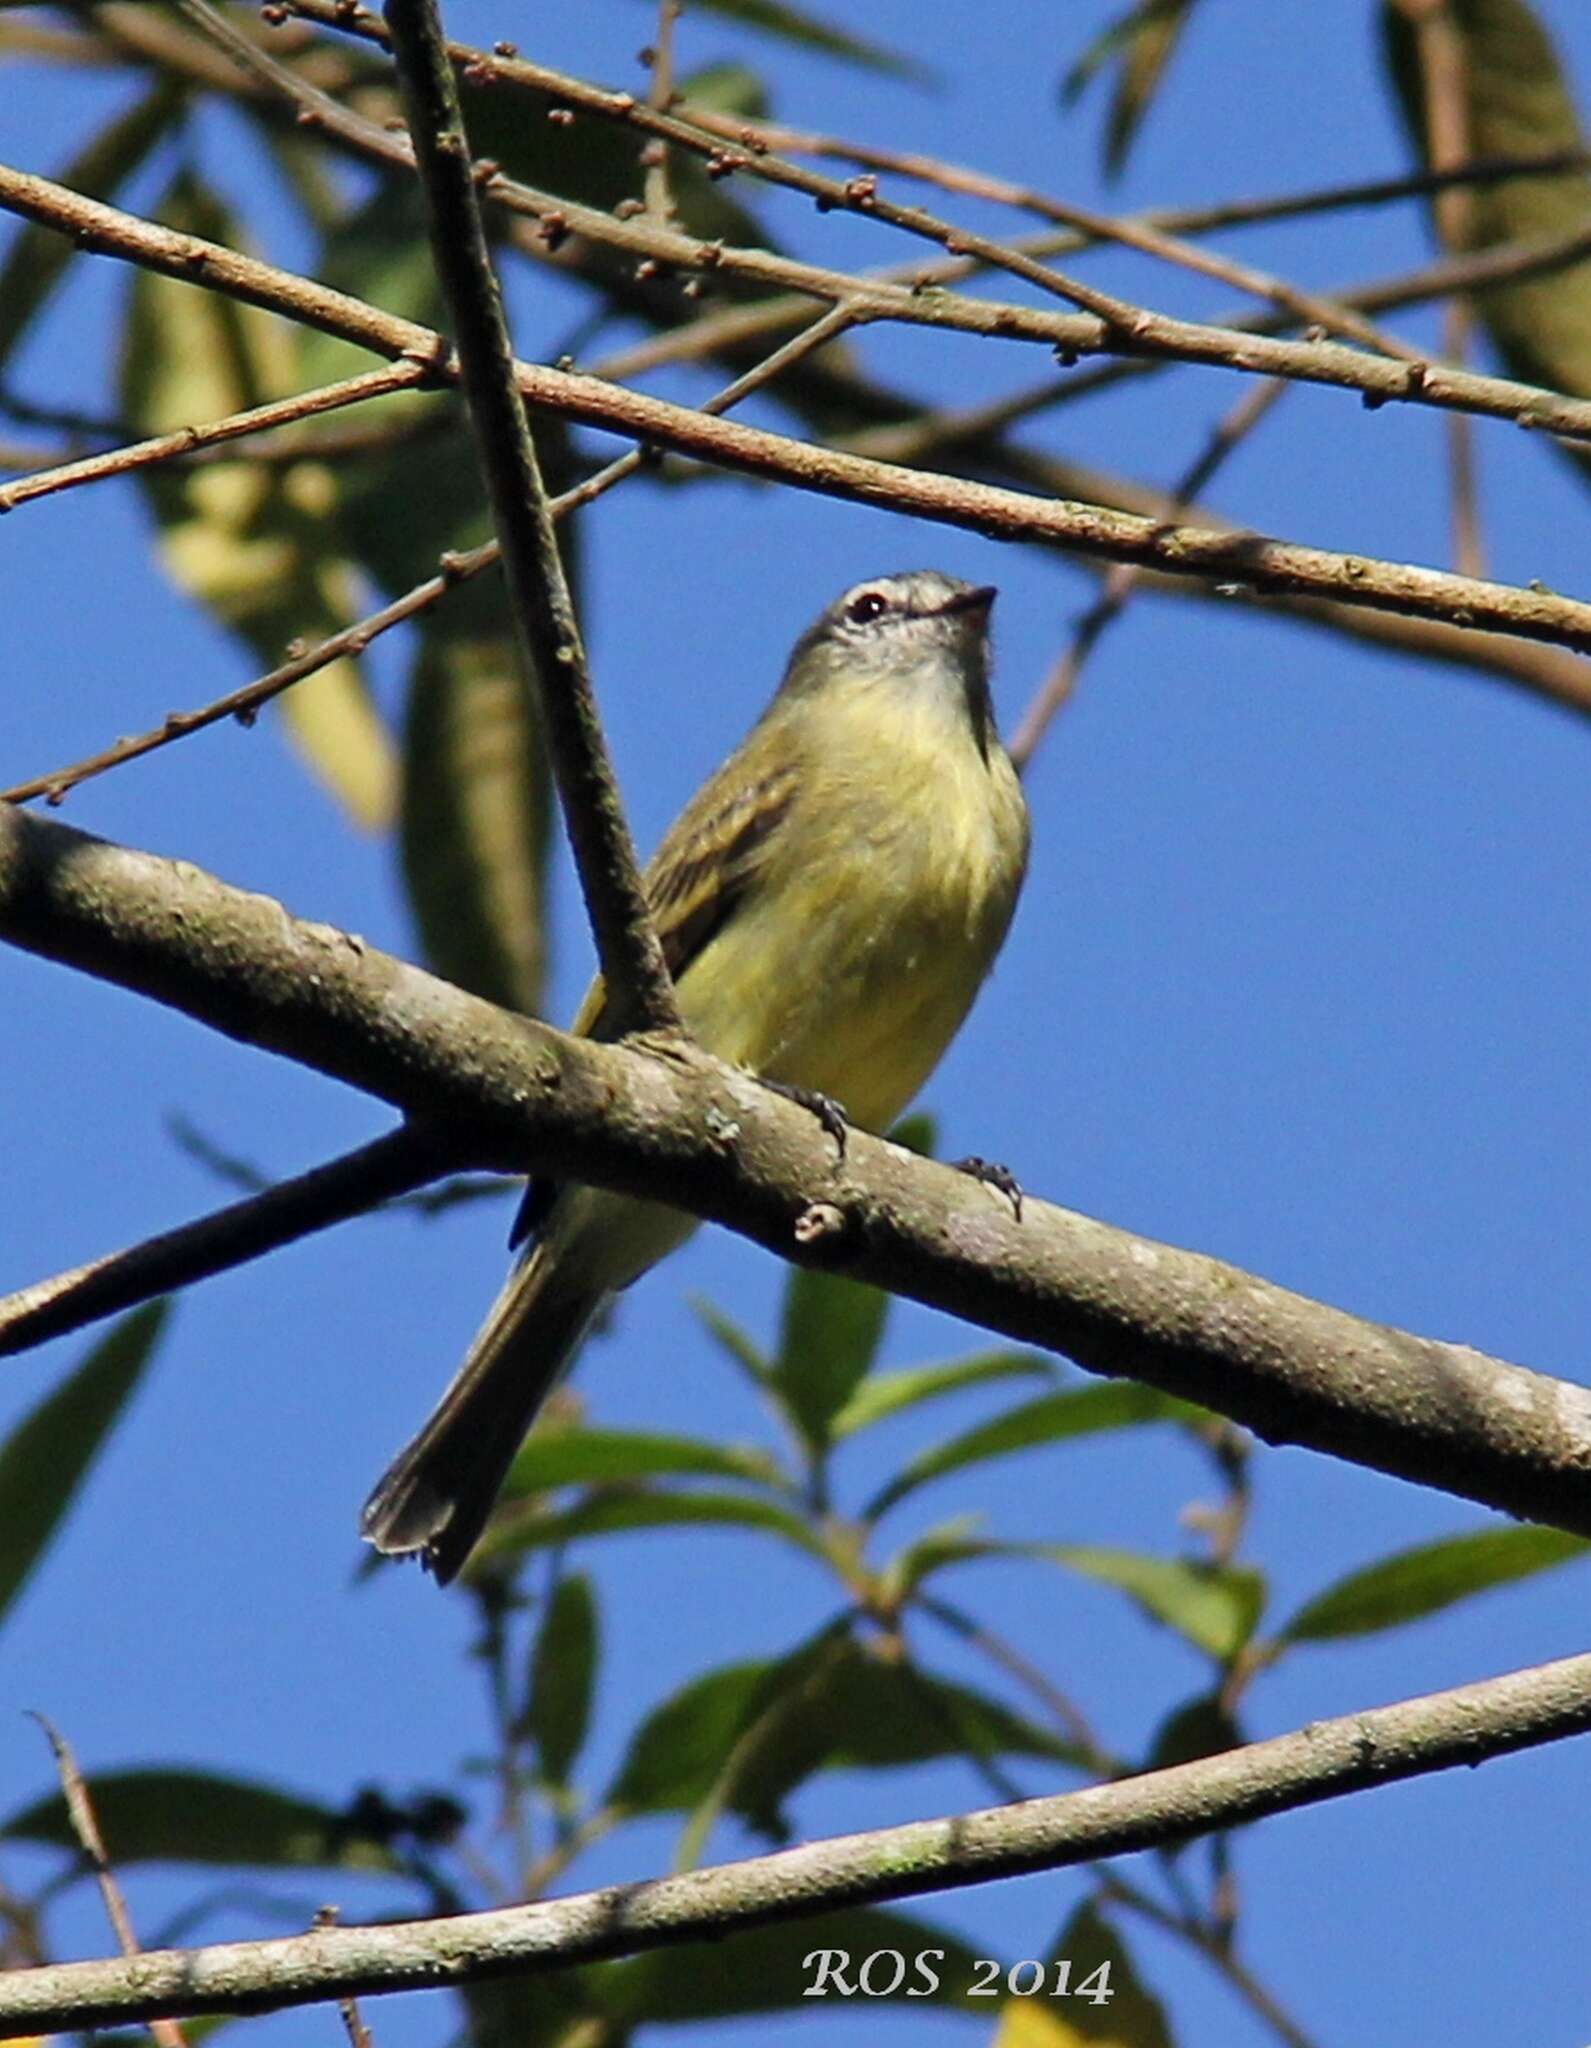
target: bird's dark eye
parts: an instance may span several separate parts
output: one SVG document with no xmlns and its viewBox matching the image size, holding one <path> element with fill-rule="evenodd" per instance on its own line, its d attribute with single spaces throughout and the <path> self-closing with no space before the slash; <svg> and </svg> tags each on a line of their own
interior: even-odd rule
<svg viewBox="0 0 1591 2048">
<path fill-rule="evenodd" d="M 854 623 L 863 624 L 873 621 L 887 612 L 890 608 L 887 599 L 876 591 L 867 591 L 852 599 L 846 607 L 846 617 Z"/>
</svg>

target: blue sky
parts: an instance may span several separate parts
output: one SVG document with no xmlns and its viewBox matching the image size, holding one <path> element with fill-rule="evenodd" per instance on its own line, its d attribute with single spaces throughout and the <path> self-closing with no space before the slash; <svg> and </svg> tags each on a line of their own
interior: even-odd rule
<svg viewBox="0 0 1591 2048">
<path fill-rule="evenodd" d="M 1143 600 L 1108 638 L 1031 775 L 1035 860 L 1012 940 L 968 1028 L 926 1093 L 946 1151 L 1004 1158 L 1031 1190 L 1132 1229 L 1209 1251 L 1352 1310 L 1582 1380 L 1590 1300 L 1586 731 L 1568 715 L 1465 673 L 1408 663 L 1248 611 Z M 507 1206 L 360 1222 L 193 1292 L 64 1535 L 9 1623 L 0 1682 L 0 1812 L 46 1786 L 49 1760 L 24 1707 L 46 1710 L 92 1769 L 177 1760 L 271 1779 L 339 1803 L 359 1784 L 433 1785 L 488 1739 L 466 1608 L 410 1573 L 355 1587 L 354 1516 L 368 1484 L 438 1392 L 502 1273 Z M 1320 2040 L 1585 2040 L 1584 1896 L 1584 1751 L 1568 1746 L 1270 1822 L 1240 1842 L 1244 1954 Z M 986 0 L 970 47 L 965 9 L 875 0 L 868 33 L 925 51 L 944 75 L 933 91 L 796 55 L 695 12 L 680 27 L 682 69 L 737 54 L 779 76 L 776 111 L 794 120 L 947 155 L 1121 209 L 1286 190 L 1404 167 L 1366 6 L 1264 10 L 1201 8 L 1125 177 L 1106 193 L 1097 179 L 1097 106 L 1058 119 L 1055 78 L 1111 9 Z M 925 563 L 999 586 L 997 700 L 1008 729 L 1093 588 L 1081 570 L 945 529 L 737 482 L 711 490 L 620 490 L 583 525 L 591 652 L 637 836 L 646 847 L 754 716 L 809 616 L 859 575 Z M 374 1105 L 59 968 L 0 954 L 1 1287 L 14 1286 L 205 1209 L 219 1190 L 165 1130 L 174 1113 L 274 1173 L 299 1169 L 384 1127 Z M 19 510 L 0 533 L 8 686 L 0 703 L 0 775 L 35 773 L 243 680 L 247 660 L 152 567 L 143 501 L 121 484 Z M 398 951 L 413 950 L 390 847 L 352 832 L 266 722 L 216 731 L 84 789 L 63 814 L 81 827 L 182 857 Z M 693 1530 L 594 1544 L 607 1654 L 593 1752 L 598 1781 L 643 1705 L 707 1666 L 787 1648 L 833 1604 L 814 1573 L 750 1538 Z M 1262 531 L 1422 563 L 1447 561 L 1440 417 L 1295 390 L 1222 475 L 1214 502 Z M 764 1440 L 768 1427 L 685 1305 L 697 1289 L 769 1336 L 784 1274 L 762 1252 L 708 1231 L 632 1295 L 579 1374 L 594 1419 Z M 1583 1565 L 1384 1638 L 1301 1653 L 1250 1696 L 1255 1734 L 1583 1648 Z M 969 1472 L 901 1511 L 899 1530 L 980 1511 L 998 1534 L 1177 1549 L 1207 1476 L 1183 1445 L 1134 1432 Z M 1031 1566 L 992 1565 L 952 1589 L 1028 1646 L 1124 1749 L 1200 1681 L 1193 1654 L 1106 1593 Z M 1484 1519 L 1462 1503 L 1293 1450 L 1260 1455 L 1250 1556 L 1271 1574 L 1277 1614 L 1351 1566 Z M 1538 440 L 1483 422 L 1476 436 L 1489 573 L 1571 591 L 1583 583 L 1584 489 Z M 1040 424 L 1040 445 L 1151 481 L 1170 481 L 1237 390 L 1221 373 L 1181 370 Z M 631 85 L 651 13 L 631 0 L 546 11 L 460 0 L 453 31 Z M 1422 218 L 1407 207 L 1230 238 L 1234 252 L 1324 286 L 1412 267 L 1429 252 Z M 96 403 L 125 278 L 98 262 L 65 295 L 13 379 L 34 397 Z M 954 401 L 1039 374 L 1033 352 L 879 330 L 859 344 L 881 375 Z M 938 1769 L 817 1784 L 795 1809 L 809 1836 L 984 1802 L 968 1772 Z M 1065 1874 L 962 1895 L 925 1909 L 1006 1958 L 1044 1953 L 1082 1883 Z M 111 90 L 42 73 L 0 94 L 0 156 L 50 171 Z M 1187 2041 L 1267 2039 L 1204 1968 L 1147 1934 L 1135 1945 Z M 778 201 L 766 216 L 793 247 L 857 263 L 909 254 L 882 229 Z M 590 967 L 576 896 L 560 864 L 551 1016 L 570 1015 Z M 1169 308 L 1218 311 L 1228 294 L 1126 258 L 1087 274 Z M 900 1305 L 886 1339 L 890 1365 L 972 1350 L 978 1333 Z M 858 1499 L 886 1456 L 1000 1405 L 986 1392 L 859 1452 L 840 1477 Z M 23 1412 L 85 1349 L 79 1338 L 7 1365 L 0 1425 Z M 579 1868 L 591 1883 L 664 1866 L 673 1828 L 637 1828 Z M 445 2039 L 438 2006 L 410 1998 L 371 2008 L 381 2048 Z M 574 302 L 537 286 L 514 306 L 522 353 L 551 353 Z M 225 119 L 203 122 L 201 158 L 246 206 L 256 168 Z M 1582 88 L 1591 73 L 1591 22 L 1571 0 L 1537 0 Z M 879 2039 L 975 2039 L 969 2021 L 875 2010 Z M 129 1882 L 139 1924 L 155 1927 L 191 1887 L 158 1871 Z M 88 1897 L 54 1923 L 63 1953 L 109 1946 Z M 386 1912 L 392 1892 L 314 1877 L 294 1894 Z M 801 2014 L 722 2039 L 832 2040 L 832 2021 Z M 291 228 L 263 207 L 250 218 L 270 255 L 301 259 Z M 262 2042 L 296 2040 L 327 2017 L 259 2022 Z M 146 205 L 173 168 L 168 157 L 133 192 Z M 13 1885 L 41 1866 L 19 1853 L 0 1862 Z M 241 1908 L 215 1934 L 268 1931 Z"/>
</svg>

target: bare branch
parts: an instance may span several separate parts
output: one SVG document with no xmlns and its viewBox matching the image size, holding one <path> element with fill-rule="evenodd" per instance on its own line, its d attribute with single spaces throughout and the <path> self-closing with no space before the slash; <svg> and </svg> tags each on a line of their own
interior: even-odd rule
<svg viewBox="0 0 1591 2048">
<path fill-rule="evenodd" d="M 430 1921 L 356 1928 L 320 1928 L 293 1937 L 19 1971 L 0 1979 L 0 2032 L 8 2036 L 111 2025 L 155 2014 L 251 2012 L 350 1996 L 457 1985 L 499 1975 L 543 1973 L 578 1963 L 695 1941 L 849 1906 L 915 1897 L 1185 1841 L 1206 1832 L 1553 1741 L 1591 1728 L 1591 1656 L 1579 1656 L 1389 1706 L 1315 1723 L 1288 1735 L 1109 1785 L 823 1841 L 725 1866 L 529 1905 Z"/>
<path fill-rule="evenodd" d="M 46 1340 L 243 1263 L 428 1184 L 451 1172 L 455 1160 L 437 1133 L 407 1126 L 359 1149 L 181 1227 L 0 1298 L 0 1356 L 22 1352 Z"/>
<path fill-rule="evenodd" d="M 53 806 L 83 782 L 229 718 L 249 726 L 265 703 L 346 653 L 361 652 L 385 631 L 425 612 L 455 587 L 496 564 L 500 557 L 496 541 L 464 554 L 445 556 L 438 572 L 382 608 L 308 648 L 274 670 L 194 711 L 170 713 L 158 727 L 121 739 L 91 756 L 0 790 L 0 802 L 24 802 L 43 795 Z M 778 377 L 791 364 L 820 349 L 852 323 L 849 309 L 839 305 L 818 316 L 803 330 L 706 402 L 702 410 L 711 415 L 725 412 Z M 646 452 L 640 448 L 620 457 L 550 502 L 554 521 L 591 502 L 645 465 Z"/>
<path fill-rule="evenodd" d="M 1245 534 L 1192 529 L 876 463 L 717 418 L 572 373 L 520 362 L 515 373 L 523 397 L 563 416 L 749 473 L 877 507 L 903 511 L 1007 539 L 1032 541 L 1230 586 L 1233 592 L 1325 598 L 1467 627 L 1484 627 L 1591 652 L 1591 606 L 1559 596 Z M 168 275 L 189 277 L 397 358 L 419 359 L 451 378 L 458 372 L 439 337 L 412 322 L 212 243 L 139 220 L 29 174 L 0 168 L 0 204 Z M 1554 421 L 1582 416 L 1591 435 L 1591 402 L 1539 396 Z M 1413 384 L 1412 369 L 1342 349 L 1353 362 Z M 868 289 L 847 303 L 851 317 L 873 318 L 876 294 Z"/>
<path fill-rule="evenodd" d="M 328 386 L 246 410 L 209 423 L 186 426 L 172 432 L 62 464 L 0 488 L 0 515 L 36 498 L 184 456 L 209 447 L 289 425 L 320 414 L 425 383 L 429 374 L 424 366 L 411 360 L 358 375 Z M 324 452 L 310 444 L 294 452 L 302 459 L 313 459 Z"/>
<path fill-rule="evenodd" d="M 790 1259 L 829 1266 L 1074 1359 L 1089 1370 L 1139 1378 L 1228 1415 L 1268 1440 L 1303 1444 L 1515 1514 L 1591 1536 L 1591 1392 L 1452 1345 L 1367 1323 L 1205 1257 L 1165 1246 L 1030 1199 L 1019 1223 L 1005 1200 L 965 1176 L 857 1132 L 841 1162 L 814 1119 L 745 1075 L 674 1039 L 630 1049 L 573 1038 L 479 1000 L 328 926 L 294 921 L 272 900 L 229 888 L 189 865 L 115 847 L 13 807 L 0 806 L 0 937 L 161 1001 L 243 1042 L 288 1056 L 446 1130 L 460 1163 L 573 1178 L 660 1200 L 726 1225 Z M 840 1227 L 822 1237 L 801 1227 L 815 1201 L 839 1213 Z"/>
<path fill-rule="evenodd" d="M 1144 580 L 1142 570 L 1118 563 L 1108 574 L 1100 596 L 1079 621 L 1070 644 L 1040 686 L 1010 742 L 1009 753 L 1020 774 L 1025 771 L 1054 718 L 1073 693 L 1084 662 Z M 1168 519 L 1180 518 L 1228 457 L 1289 387 L 1275 378 L 1253 386 L 1216 426 L 1198 455 L 1167 496 L 1162 515 Z"/>
<path fill-rule="evenodd" d="M 45 1734 L 54 1756 L 69 1820 L 86 1859 L 94 1871 L 117 1944 L 125 1959 L 141 1954 L 125 1900 L 109 1860 L 90 1796 L 69 1742 L 43 1714 L 36 1711 L 32 1714 Z M 185 2048 L 184 2034 L 170 2018 L 152 2016 L 147 2019 L 148 2032 L 158 2048 Z"/>
</svg>

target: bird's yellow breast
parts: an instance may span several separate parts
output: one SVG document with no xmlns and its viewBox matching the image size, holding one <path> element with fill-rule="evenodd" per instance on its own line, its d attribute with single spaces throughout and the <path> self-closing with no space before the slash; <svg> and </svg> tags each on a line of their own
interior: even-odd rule
<svg viewBox="0 0 1591 2048">
<path fill-rule="evenodd" d="M 1011 764 L 991 734 L 985 756 L 961 707 L 937 699 L 864 694 L 822 721 L 823 756 L 803 758 L 799 793 L 746 900 L 681 978 L 680 995 L 687 1022 L 709 1050 L 773 1079 L 832 1095 L 858 1125 L 879 1130 L 894 1120 L 926 1080 L 965 1017 L 1006 933 L 1026 863 L 1027 811 Z"/>
</svg>

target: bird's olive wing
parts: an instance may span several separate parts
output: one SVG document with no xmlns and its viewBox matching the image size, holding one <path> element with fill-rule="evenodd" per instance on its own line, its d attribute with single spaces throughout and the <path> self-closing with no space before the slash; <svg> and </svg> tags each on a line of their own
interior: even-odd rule
<svg viewBox="0 0 1591 2048">
<path fill-rule="evenodd" d="M 701 789 L 665 837 L 644 876 L 646 892 L 670 974 L 678 981 L 731 917 L 763 863 L 779 825 L 786 818 L 799 786 L 799 770 L 791 763 L 758 774 L 744 758 L 736 757 Z M 611 1040 L 624 1029 L 599 975 L 593 982 L 571 1028 L 574 1035 Z M 531 1180 L 510 1234 L 510 1247 L 519 1246 L 543 1224 L 559 1189 L 556 1182 Z"/>
</svg>

